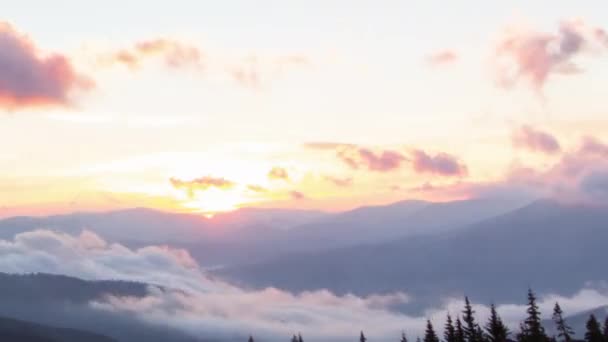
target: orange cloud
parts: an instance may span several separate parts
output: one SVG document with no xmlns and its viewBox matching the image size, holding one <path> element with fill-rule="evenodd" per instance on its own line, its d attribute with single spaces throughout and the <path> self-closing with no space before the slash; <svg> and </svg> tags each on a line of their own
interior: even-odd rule
<svg viewBox="0 0 608 342">
<path fill-rule="evenodd" d="M 67 57 L 59 54 L 42 55 L 32 41 L 27 37 L 17 32 L 10 24 L 0 22 L 0 106 L 11 110 L 29 107 L 62 106 L 69 105 L 69 94 L 76 90 L 89 90 L 94 87 L 94 82 L 90 79 L 77 73 Z"/>
<path fill-rule="evenodd" d="M 230 189 L 234 187 L 235 183 L 231 181 L 227 180 L 223 178 L 219 178 L 208 176 L 199 178 L 188 181 L 181 180 L 174 178 L 170 178 L 170 182 L 174 188 L 186 190 L 189 196 L 193 197 L 196 191 L 203 191 L 213 187 L 213 188 L 224 189 Z"/>
<path fill-rule="evenodd" d="M 545 132 L 540 131 L 526 125 L 519 128 L 513 135 L 513 144 L 517 147 L 529 149 L 529 150 L 549 154 L 554 154 L 561 151 L 561 146 L 555 137 Z"/>
<path fill-rule="evenodd" d="M 352 185 L 353 183 L 353 179 L 349 177 L 347 178 L 342 178 L 331 176 L 324 176 L 323 178 L 327 181 L 339 187 L 348 187 Z"/>
<path fill-rule="evenodd" d="M 272 180 L 288 180 L 289 176 L 287 170 L 283 168 L 279 167 L 274 167 L 269 171 L 268 176 L 268 178 Z"/>
<path fill-rule="evenodd" d="M 259 193 L 267 192 L 268 191 L 267 189 L 263 187 L 258 185 L 254 185 L 252 184 L 247 186 L 247 189 L 254 192 Z"/>
<path fill-rule="evenodd" d="M 178 68 L 192 66 L 202 67 L 203 59 L 203 53 L 196 47 L 179 41 L 163 38 L 148 40 L 135 43 L 132 47 L 119 50 L 109 55 L 100 56 L 100 63 L 103 65 L 110 65 L 121 64 L 133 69 L 140 67 L 144 60 L 151 58 L 159 58 L 163 59 L 165 65 L 172 68 Z"/>
</svg>

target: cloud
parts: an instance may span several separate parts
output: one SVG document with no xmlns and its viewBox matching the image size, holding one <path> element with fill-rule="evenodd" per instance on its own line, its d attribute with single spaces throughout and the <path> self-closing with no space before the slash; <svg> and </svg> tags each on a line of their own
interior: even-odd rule
<svg viewBox="0 0 608 342">
<path fill-rule="evenodd" d="M 368 148 L 352 145 L 337 145 L 336 150 L 337 157 L 350 168 L 355 169 L 364 168 L 370 171 L 379 172 L 385 172 L 392 171 L 399 168 L 406 159 L 400 152 L 391 150 L 385 150 L 375 151 Z"/>
<path fill-rule="evenodd" d="M 333 176 L 329 176 L 327 175 L 322 178 L 338 187 L 349 187 L 353 185 L 353 178 L 351 177 L 342 178 Z"/>
<path fill-rule="evenodd" d="M 306 143 L 305 148 L 320 150 L 328 150 L 335 151 L 337 158 L 350 168 L 355 170 L 363 168 L 375 172 L 390 172 L 398 169 L 405 163 L 411 163 L 414 170 L 419 173 L 429 173 L 437 175 L 450 176 L 465 176 L 469 173 L 467 167 L 455 157 L 446 153 L 439 153 L 434 156 L 428 154 L 422 150 L 414 150 L 408 155 L 397 150 L 387 149 L 383 149 L 377 150 L 352 144 L 348 144 L 324 142 Z"/>
<path fill-rule="evenodd" d="M 132 47 L 119 50 L 109 54 L 101 55 L 98 61 L 100 65 L 109 66 L 120 64 L 124 65 L 133 70 L 141 67 L 145 60 L 153 58 L 161 58 L 166 66 L 172 68 L 195 67 L 203 67 L 203 54 L 200 49 L 192 45 L 175 40 L 166 38 L 156 38 L 158 39 L 146 40 L 134 43 Z"/>
<path fill-rule="evenodd" d="M 420 188 L 412 189 L 418 192 L 431 193 L 452 198 L 474 198 L 492 196 L 534 198 L 545 197 L 564 202 L 599 204 L 608 204 L 608 197 L 604 196 L 604 176 L 608 168 L 608 145 L 592 137 L 585 137 L 577 146 L 562 153 L 557 161 L 541 169 L 536 169 L 520 165 L 514 165 L 508 170 L 503 178 L 495 181 L 478 183 L 464 182 L 458 182 L 446 185 L 436 185 L 428 189 Z"/>
<path fill-rule="evenodd" d="M 593 199 L 598 200 L 604 203 L 608 202 L 608 169 L 601 170 L 595 170 L 584 176 L 579 182 L 579 189 Z"/>
<path fill-rule="evenodd" d="M 235 183 L 224 178 L 220 178 L 208 176 L 203 177 L 187 181 L 182 180 L 174 178 L 170 178 L 170 181 L 173 187 L 177 189 L 185 189 L 191 197 L 194 196 L 195 191 L 203 191 L 213 187 L 213 188 L 224 189 L 230 189 L 234 187 Z"/>
<path fill-rule="evenodd" d="M 268 81 L 282 76 L 286 72 L 298 68 L 308 67 L 312 65 L 311 61 L 307 56 L 301 55 L 285 55 L 274 57 L 265 57 L 251 56 L 230 64 L 225 68 L 236 82 L 245 87 L 252 88 L 258 88 Z"/>
<path fill-rule="evenodd" d="M 15 110 L 30 107 L 69 106 L 71 102 L 70 95 L 76 91 L 87 91 L 94 87 L 94 81 L 76 72 L 70 61 L 66 56 L 59 54 L 51 54 L 43 55 L 29 38 L 19 33 L 8 23 L 0 22 L 0 107 L 11 110 Z"/>
<path fill-rule="evenodd" d="M 326 290 L 311 291 L 294 294 L 274 288 L 254 290 L 240 288 L 208 276 L 199 268 L 186 251 L 162 246 L 148 246 L 134 250 L 119 244 L 106 242 L 101 236 L 85 231 L 75 236 L 46 230 L 39 230 L 19 234 L 12 240 L 0 240 L 0 272 L 19 273 L 55 273 L 91 280 L 104 280 L 111 279 L 144 282 L 152 285 L 145 297 L 109 296 L 96 299 L 87 305 L 94 312 L 115 315 L 123 320 L 133 320 L 151 326 L 175 329 L 198 339 L 221 340 L 242 339 L 252 333 L 258 340 L 283 341 L 294 333 L 301 332 L 306 340 L 315 342 L 328 341 L 344 342 L 353 340 L 361 330 L 379 342 L 394 341 L 404 329 L 410 338 L 423 334 L 426 319 L 430 318 L 437 327 L 441 327 L 447 310 L 454 315 L 462 310 L 462 299 L 445 298 L 441 307 L 428 308 L 422 316 L 407 315 L 394 310 L 395 306 L 406 305 L 412 299 L 404 293 L 380 294 L 361 297 L 350 294 L 338 296 Z M 585 288 L 569 297 L 550 294 L 540 295 L 538 303 L 544 318 L 548 318 L 553 304 L 558 301 L 568 315 L 608 303 L 608 294 L 602 289 Z M 501 304 L 496 308 L 504 321 L 514 330 L 525 314 L 524 295 L 522 293 L 522 304 Z M 474 303 L 477 321 L 485 322 L 490 311 L 487 306 Z"/>
<path fill-rule="evenodd" d="M 445 153 L 439 153 L 434 156 L 432 156 L 421 150 L 414 150 L 412 153 L 412 165 L 414 170 L 419 173 L 426 173 L 444 176 L 456 176 L 463 177 L 468 174 L 468 170 L 466 166 L 453 156 Z"/>
<path fill-rule="evenodd" d="M 267 192 L 267 189 L 261 186 L 253 184 L 249 185 L 247 185 L 247 189 L 254 192 L 259 193 Z"/>
<path fill-rule="evenodd" d="M 287 180 L 290 178 L 286 169 L 281 167 L 274 167 L 268 172 L 267 177 L 272 180 Z"/>
<path fill-rule="evenodd" d="M 514 132 L 512 139 L 514 146 L 531 150 L 531 151 L 540 152 L 547 154 L 553 154 L 561 152 L 561 147 L 557 139 L 550 134 L 536 129 L 530 126 L 524 125 Z"/>
<path fill-rule="evenodd" d="M 603 30 L 592 27 L 580 20 L 561 21 L 556 33 L 541 32 L 515 27 L 504 32 L 495 49 L 495 65 L 496 79 L 499 85 L 507 87 L 515 85 L 522 79 L 528 81 L 538 92 L 542 89 L 549 77 L 553 74 L 567 75 L 583 72 L 574 61 L 575 57 L 590 50 L 595 46 L 608 47 L 602 37 Z"/>
<path fill-rule="evenodd" d="M 433 66 L 439 66 L 444 65 L 451 64 L 457 61 L 459 57 L 455 51 L 451 50 L 442 50 L 433 53 L 426 58 L 427 62 Z"/>
<path fill-rule="evenodd" d="M 600 156 L 604 158 L 608 158 L 608 145 L 604 144 L 595 138 L 587 136 L 583 138 L 582 147 L 581 145 L 580 153 Z"/>
<path fill-rule="evenodd" d="M 306 198 L 305 194 L 299 191 L 297 191 L 293 190 L 295 191 L 290 191 L 290 193 L 289 194 L 292 199 L 297 200 L 302 200 L 306 199 Z"/>
<path fill-rule="evenodd" d="M 19 273 L 35 273 L 42 272 L 60 274 L 91 280 L 105 280 L 110 279 L 136 281 L 156 285 L 149 288 L 149 294 L 144 298 L 107 296 L 90 303 L 91 309 L 133 318 L 157 326 L 175 328 L 191 336 L 220 339 L 243 337 L 253 334 L 260 339 L 278 341 L 300 331 L 309 339 L 322 342 L 325 338 L 345 342 L 352 333 L 352 325 L 359 326 L 372 334 L 395 336 L 405 327 L 421 325 L 422 319 L 395 313 L 390 308 L 408 301 L 409 297 L 402 293 L 360 297 L 352 295 L 337 296 L 326 290 L 322 290 L 295 294 L 272 288 L 257 290 L 247 290 L 236 287 L 204 274 L 186 251 L 162 246 L 148 246 L 137 249 L 130 249 L 122 245 L 109 243 L 93 233 L 85 231 L 75 236 L 44 230 L 20 233 L 12 241 L 0 240 L 0 272 Z M 156 286 L 161 286 L 165 289 L 161 292 Z"/>
</svg>

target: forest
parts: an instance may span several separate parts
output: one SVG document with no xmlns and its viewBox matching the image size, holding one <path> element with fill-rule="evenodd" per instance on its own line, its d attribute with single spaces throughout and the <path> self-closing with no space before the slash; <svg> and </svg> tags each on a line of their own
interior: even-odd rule
<svg viewBox="0 0 608 342">
<path fill-rule="evenodd" d="M 552 320 L 555 327 L 556 335 L 550 336 L 546 333 L 542 320 L 535 293 L 530 288 L 527 297 L 526 318 L 520 322 L 519 329 L 513 332 L 506 326 L 498 313 L 494 304 L 491 304 L 490 316 L 485 324 L 480 324 L 475 317 L 475 312 L 468 296 L 465 296 L 465 304 L 461 313 L 454 318 L 447 312 L 441 339 L 431 320 L 427 319 L 425 332 L 423 337 L 416 337 L 416 342 L 583 342 L 608 342 L 608 315 L 602 325 L 592 313 L 586 323 L 586 329 L 583 340 L 576 339 L 574 330 L 567 322 L 563 311 L 557 301 L 553 307 Z M 291 342 L 304 342 L 304 338 L 300 332 L 292 336 Z M 363 330 L 359 336 L 359 342 L 368 342 L 367 338 Z M 398 341 L 403 342 L 409 342 L 405 330 Z M 251 334 L 247 342 L 255 342 L 255 338 Z"/>
</svg>

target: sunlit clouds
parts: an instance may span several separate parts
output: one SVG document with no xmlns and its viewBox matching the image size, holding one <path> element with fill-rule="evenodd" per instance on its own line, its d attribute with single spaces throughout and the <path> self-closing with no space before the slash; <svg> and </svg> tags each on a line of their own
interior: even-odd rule
<svg viewBox="0 0 608 342">
<path fill-rule="evenodd" d="M 0 215 L 51 213 L 147 206 L 172 211 L 211 214 L 246 207 L 303 208 L 336 211 L 409 199 L 444 201 L 512 191 L 590 201 L 603 199 L 606 147 L 602 139 L 608 132 L 604 88 L 607 78 L 608 36 L 602 11 L 583 1 L 580 13 L 556 12 L 554 6 L 542 12 L 519 13 L 509 4 L 475 4 L 476 8 L 488 10 L 488 19 L 460 25 L 441 21 L 422 31 L 416 23 L 428 21 L 437 8 L 421 2 L 419 14 L 400 2 L 380 6 L 364 1 L 367 5 L 339 3 L 327 7 L 314 30 L 303 16 L 320 14 L 314 3 L 297 9 L 280 3 L 274 11 L 245 16 L 226 4 L 211 9 L 200 3 L 184 2 L 183 8 L 162 5 L 163 11 L 141 17 L 141 6 L 123 7 L 120 13 L 108 13 L 103 5 L 89 5 L 102 14 L 80 22 L 53 23 L 28 11 L 28 6 L 10 8 L 0 30 L 0 142 L 5 148 L 0 154 Z M 64 14 L 50 4 L 40 4 L 37 13 Z M 442 3 L 443 13 L 457 12 L 466 6 Z M 342 16 L 345 8 L 359 14 Z M 185 12 L 198 14 L 182 19 Z M 107 16 L 117 20 L 108 26 Z"/>
<path fill-rule="evenodd" d="M 59 53 L 51 53 L 43 54 L 29 37 L 17 31 L 10 23 L 0 22 L 0 107 L 11 110 L 17 110 L 29 107 L 69 106 L 71 102 L 71 94 L 75 91 L 87 91 L 95 86 L 94 82 L 89 78 L 78 73 L 74 68 L 69 58 Z"/>
</svg>

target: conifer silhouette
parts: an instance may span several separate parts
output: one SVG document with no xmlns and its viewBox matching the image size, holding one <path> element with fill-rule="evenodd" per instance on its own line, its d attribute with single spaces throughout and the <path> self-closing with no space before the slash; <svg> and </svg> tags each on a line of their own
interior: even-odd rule
<svg viewBox="0 0 608 342">
<path fill-rule="evenodd" d="M 427 322 L 424 339 L 422 340 L 425 342 L 440 342 L 438 337 L 434 329 L 430 320 L 427 320 Z"/>
<path fill-rule="evenodd" d="M 568 326 L 563 316 L 563 312 L 558 302 L 556 302 L 554 307 L 553 314 L 552 318 L 556 325 L 556 329 L 558 333 L 557 338 L 564 342 L 571 342 L 574 332 L 570 326 Z"/>
<path fill-rule="evenodd" d="M 456 331 L 451 317 L 449 313 L 448 312 L 446 319 L 446 323 L 444 329 L 444 341 L 447 342 L 457 342 Z"/>
<path fill-rule="evenodd" d="M 547 336 L 543 327 L 541 323 L 541 314 L 538 306 L 536 303 L 536 298 L 532 290 L 530 288 L 528 291 L 528 304 L 527 313 L 528 315 L 524 321 L 520 326 L 521 330 L 517 337 L 519 342 L 546 342 L 550 341 L 549 337 Z"/>
<path fill-rule="evenodd" d="M 464 340 L 467 342 L 483 342 L 483 336 L 482 331 L 480 327 L 476 322 L 474 316 L 475 311 L 473 310 L 468 297 L 469 296 L 465 296 L 465 307 L 462 313 L 463 315 L 464 326 L 463 329 Z"/>
<path fill-rule="evenodd" d="M 491 314 L 489 319 L 485 327 L 486 335 L 488 342 L 506 342 L 509 334 L 509 330 L 503 322 L 497 312 L 494 304 L 491 304 Z"/>
<path fill-rule="evenodd" d="M 595 315 L 591 314 L 586 324 L 586 328 L 585 339 L 586 342 L 602 342 L 604 341 L 604 337 L 602 333 L 600 325 L 595 316 Z"/>
</svg>

